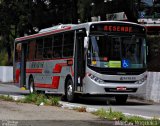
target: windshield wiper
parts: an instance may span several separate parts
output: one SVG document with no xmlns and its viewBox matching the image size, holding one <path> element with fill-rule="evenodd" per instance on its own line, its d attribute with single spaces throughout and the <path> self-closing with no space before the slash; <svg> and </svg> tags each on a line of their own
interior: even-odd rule
<svg viewBox="0 0 160 126">
<path fill-rule="evenodd" d="M 128 51 L 131 46 L 135 41 L 136 36 L 134 35 L 132 35 L 131 41 L 127 47 L 126 46 L 126 51 Z"/>
</svg>

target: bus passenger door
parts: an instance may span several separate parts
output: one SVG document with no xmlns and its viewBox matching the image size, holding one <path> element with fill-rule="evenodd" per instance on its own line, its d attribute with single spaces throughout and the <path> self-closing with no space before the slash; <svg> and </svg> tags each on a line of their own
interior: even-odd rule
<svg viewBox="0 0 160 126">
<path fill-rule="evenodd" d="M 25 43 L 24 42 L 21 46 L 21 53 L 20 66 L 20 87 L 25 87 L 26 85 L 26 58 L 27 44 Z"/>
<path fill-rule="evenodd" d="M 82 92 L 83 92 L 83 79 L 85 75 L 85 64 L 84 49 L 84 38 L 86 35 L 86 30 L 84 29 L 80 29 L 76 31 L 76 41 L 75 50 L 74 65 L 74 80 L 75 88 L 74 86 L 75 91 Z"/>
</svg>

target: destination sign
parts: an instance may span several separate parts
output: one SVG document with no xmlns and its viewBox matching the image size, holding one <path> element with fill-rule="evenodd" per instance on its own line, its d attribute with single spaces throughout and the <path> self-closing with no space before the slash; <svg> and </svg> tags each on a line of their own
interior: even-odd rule
<svg viewBox="0 0 160 126">
<path fill-rule="evenodd" d="M 128 33 L 132 32 L 132 27 L 126 26 L 118 26 L 112 25 L 114 26 L 110 25 L 107 25 L 109 26 L 104 26 L 104 31 L 117 32 L 130 32 Z"/>
<path fill-rule="evenodd" d="M 144 34 L 146 33 L 146 29 L 142 26 L 133 24 L 121 23 L 105 23 L 101 24 L 92 24 L 90 28 L 90 31 L 93 32 L 109 32 L 124 33 L 135 33 Z"/>
</svg>

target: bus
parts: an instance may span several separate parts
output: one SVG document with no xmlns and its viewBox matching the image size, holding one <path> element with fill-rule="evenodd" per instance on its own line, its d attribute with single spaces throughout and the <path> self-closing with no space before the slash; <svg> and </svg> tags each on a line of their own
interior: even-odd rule
<svg viewBox="0 0 160 126">
<path fill-rule="evenodd" d="M 71 24 L 55 26 L 47 29 L 42 29 L 39 33 L 18 38 L 15 39 L 14 50 L 14 81 L 17 86 L 26 88 L 32 93 L 35 91 L 42 91 L 46 93 L 61 94 L 70 102 L 76 100 L 78 95 L 103 96 L 113 96 L 118 103 L 126 103 L 129 94 L 135 93 L 138 89 L 140 87 L 146 83 L 147 75 L 146 68 L 147 70 L 147 55 L 146 32 L 145 27 L 135 23 L 116 21 L 101 21 L 99 22 L 91 22 L 75 25 Z"/>
</svg>

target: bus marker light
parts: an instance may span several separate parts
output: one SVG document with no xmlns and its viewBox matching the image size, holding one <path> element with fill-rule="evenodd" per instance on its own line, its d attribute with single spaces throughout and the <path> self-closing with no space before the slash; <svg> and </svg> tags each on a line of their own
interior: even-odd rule
<svg viewBox="0 0 160 126">
<path fill-rule="evenodd" d="M 68 66 L 72 66 L 73 64 L 73 60 L 67 60 L 67 64 Z"/>
</svg>

